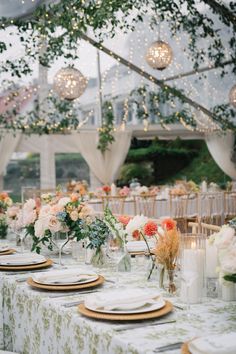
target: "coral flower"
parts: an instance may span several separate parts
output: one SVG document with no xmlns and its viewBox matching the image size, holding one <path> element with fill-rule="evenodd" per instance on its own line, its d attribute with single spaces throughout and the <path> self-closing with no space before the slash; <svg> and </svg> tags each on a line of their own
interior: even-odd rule
<svg viewBox="0 0 236 354">
<path fill-rule="evenodd" d="M 76 202 L 79 198 L 79 194 L 73 193 L 73 195 L 72 193 L 70 197 L 72 202 Z"/>
<path fill-rule="evenodd" d="M 108 185 L 104 185 L 102 188 L 103 191 L 107 194 L 109 194 L 110 190 L 111 192 L 111 187 Z"/>
<path fill-rule="evenodd" d="M 137 239 L 138 241 L 140 238 L 140 232 L 137 230 L 135 230 L 132 234 L 133 238 Z"/>
<path fill-rule="evenodd" d="M 164 219 L 161 224 L 161 225 L 163 228 L 163 229 L 168 231 L 172 230 L 176 228 L 176 221 L 172 220 L 174 219 L 168 218 L 166 219 Z"/>
<path fill-rule="evenodd" d="M 123 216 L 119 216 L 118 219 L 119 222 L 126 226 L 129 222 L 131 219 L 131 217 L 130 216 L 122 215 Z"/>
<path fill-rule="evenodd" d="M 153 221 L 148 221 L 144 226 L 144 234 L 147 236 L 154 236 L 157 232 L 158 228 L 157 224 Z"/>
</svg>

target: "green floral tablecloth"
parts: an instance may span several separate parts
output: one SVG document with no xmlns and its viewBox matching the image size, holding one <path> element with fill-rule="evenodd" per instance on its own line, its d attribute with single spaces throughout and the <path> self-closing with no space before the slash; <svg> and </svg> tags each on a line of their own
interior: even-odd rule
<svg viewBox="0 0 236 354">
<path fill-rule="evenodd" d="M 1 348 L 25 354 L 76 354 L 80 353 L 93 354 L 99 353 L 104 354 L 108 353 L 117 354 L 127 353 L 131 354 L 146 353 L 153 353 L 155 347 L 179 341 L 185 341 L 197 336 L 210 333 L 220 333 L 232 331 L 236 331 L 236 302 L 228 302 L 212 299 L 200 304 L 191 306 L 191 319 L 187 318 L 185 310 L 175 310 L 171 317 L 175 316 L 176 322 L 157 326 L 146 326 L 143 322 L 143 327 L 130 330 L 118 331 L 119 324 L 92 320 L 81 316 L 77 311 L 77 307 L 65 308 L 63 304 L 76 300 L 83 299 L 86 295 L 77 295 L 61 298 L 51 298 L 52 294 L 31 289 L 25 282 L 15 281 L 26 274 L 16 275 L 1 273 L 0 279 L 1 297 L 0 340 Z M 126 287 L 157 287 L 155 282 L 148 283 L 144 281 L 144 274 L 140 272 L 123 273 L 120 278 L 120 292 L 126 291 Z M 105 291 L 115 285 L 107 282 L 100 291 Z M 180 304 L 177 298 L 172 298 L 172 302 Z M 111 274 L 101 271 L 108 278 Z M 180 353 L 179 349 L 170 353 Z"/>
</svg>

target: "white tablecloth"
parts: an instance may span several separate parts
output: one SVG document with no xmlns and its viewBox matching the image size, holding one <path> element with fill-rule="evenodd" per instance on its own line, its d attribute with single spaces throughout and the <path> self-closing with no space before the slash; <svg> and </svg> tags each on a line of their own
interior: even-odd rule
<svg viewBox="0 0 236 354">
<path fill-rule="evenodd" d="M 117 332 L 119 324 L 92 320 L 82 316 L 78 312 L 77 307 L 65 308 L 62 304 L 76 300 L 82 299 L 87 295 L 77 295 L 61 298 L 51 298 L 52 292 L 39 291 L 31 289 L 25 282 L 16 282 L 16 279 L 24 278 L 26 274 L 16 275 L 1 273 L 0 279 L 1 309 L 0 327 L 1 331 L 1 348 L 27 354 L 104 354 L 143 353 L 147 354 L 152 353 L 155 347 L 179 341 L 185 341 L 197 336 L 209 333 L 225 333 L 231 331 L 236 331 L 236 302 L 225 302 L 215 299 L 210 299 L 204 303 L 191 306 L 191 318 L 186 318 L 186 311 L 177 309 L 173 312 L 177 322 L 158 326 L 145 326 L 145 321 L 142 328 Z M 129 287 L 146 287 L 157 288 L 157 281 L 146 283 L 144 267 L 141 267 L 139 271 L 121 274 L 120 281 L 121 288 L 116 291 L 124 291 Z M 100 290 L 104 292 L 115 285 L 107 282 Z M 110 271 L 101 271 L 107 278 L 111 277 Z M 180 304 L 179 298 L 171 298 L 172 302 Z M 170 353 L 180 353 L 179 349 Z"/>
</svg>

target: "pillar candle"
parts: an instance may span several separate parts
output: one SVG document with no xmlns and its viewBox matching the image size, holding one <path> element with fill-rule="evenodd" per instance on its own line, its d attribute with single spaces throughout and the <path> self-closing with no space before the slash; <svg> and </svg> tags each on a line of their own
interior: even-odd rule
<svg viewBox="0 0 236 354">
<path fill-rule="evenodd" d="M 116 186 L 113 182 L 111 185 L 111 196 L 116 196 L 117 195 L 117 191 Z"/>
<path fill-rule="evenodd" d="M 217 253 L 217 249 L 215 245 L 209 244 L 208 240 L 206 240 L 206 277 L 217 278 L 216 268 L 217 266 L 217 258 L 218 260 Z"/>
<path fill-rule="evenodd" d="M 193 304 L 201 301 L 204 284 L 204 271 L 205 253 L 203 249 L 194 249 L 194 244 L 192 249 L 184 249 L 183 254 L 183 261 L 181 265 L 183 273 L 183 275 L 185 271 L 190 273 L 194 273 L 193 276 L 195 275 L 194 280 L 192 280 L 188 290 L 188 295 L 187 290 L 186 282 L 181 281 L 181 292 L 180 296 L 183 301 L 187 301 L 187 295 L 189 299 L 189 303 Z"/>
</svg>

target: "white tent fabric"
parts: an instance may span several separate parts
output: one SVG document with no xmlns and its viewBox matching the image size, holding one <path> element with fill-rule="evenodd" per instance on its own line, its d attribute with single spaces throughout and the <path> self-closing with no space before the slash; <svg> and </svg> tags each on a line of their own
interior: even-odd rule
<svg viewBox="0 0 236 354">
<path fill-rule="evenodd" d="M 231 157 L 234 145 L 234 140 L 235 138 L 233 133 L 229 131 L 226 133 L 212 133 L 206 136 L 206 143 L 211 154 L 215 161 L 222 170 L 229 176 L 234 180 L 236 180 L 236 165 L 235 163 L 231 161 Z"/>
<path fill-rule="evenodd" d="M 120 168 L 124 162 L 129 149 L 131 140 L 132 132 L 115 132 L 114 135 L 115 141 L 110 145 L 108 150 L 103 154 L 97 149 L 98 139 L 98 132 L 91 131 L 93 132 L 82 132 L 80 133 L 77 141 L 78 149 L 88 164 L 90 168 L 96 177 L 104 184 L 111 183 L 117 178 Z"/>
<path fill-rule="evenodd" d="M 13 135 L 12 132 L 8 133 L 7 132 L 3 135 L 1 136 L 0 141 L 0 175 L 4 175 L 5 171 L 6 168 L 8 163 L 11 158 L 12 155 L 15 151 L 19 141 L 21 134 L 19 133 L 15 133 L 17 134 Z"/>
</svg>

